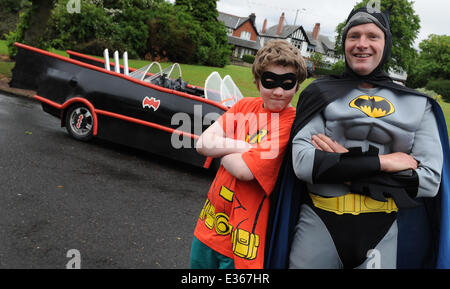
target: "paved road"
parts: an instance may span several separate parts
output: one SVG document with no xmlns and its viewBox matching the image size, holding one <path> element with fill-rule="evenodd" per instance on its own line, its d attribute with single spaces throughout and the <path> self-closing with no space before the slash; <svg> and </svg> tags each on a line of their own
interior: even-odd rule
<svg viewBox="0 0 450 289">
<path fill-rule="evenodd" d="M 81 256 L 81 268 L 188 268 L 189 253 L 193 230 L 213 177 L 211 173 L 149 154 L 98 140 L 88 143 L 72 140 L 61 126 L 59 120 L 43 112 L 39 103 L 29 99 L 0 94 L 0 268 L 66 268 L 66 264 L 76 259 L 65 256 L 70 249 L 77 249 Z"/>
</svg>

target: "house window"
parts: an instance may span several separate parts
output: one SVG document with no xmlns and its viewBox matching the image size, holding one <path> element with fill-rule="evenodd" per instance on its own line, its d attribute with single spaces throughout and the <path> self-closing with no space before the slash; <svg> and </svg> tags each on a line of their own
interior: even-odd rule
<svg viewBox="0 0 450 289">
<path fill-rule="evenodd" d="M 291 41 L 294 46 L 297 47 L 301 52 L 303 42 L 299 40 L 292 39 Z"/>
<path fill-rule="evenodd" d="M 307 50 L 309 52 L 314 52 L 315 50 L 315 46 L 313 45 L 308 45 Z"/>
<path fill-rule="evenodd" d="M 242 39 L 246 40 L 250 40 L 251 34 L 250 32 L 246 31 L 242 31 L 240 37 Z"/>
</svg>

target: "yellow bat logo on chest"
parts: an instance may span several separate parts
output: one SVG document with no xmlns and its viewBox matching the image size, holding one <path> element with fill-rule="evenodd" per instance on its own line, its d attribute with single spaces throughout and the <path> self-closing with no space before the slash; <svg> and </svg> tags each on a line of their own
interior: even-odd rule
<svg viewBox="0 0 450 289">
<path fill-rule="evenodd" d="M 354 99 L 350 103 L 350 107 L 355 108 L 364 112 L 367 116 L 375 118 L 383 117 L 391 114 L 395 112 L 395 109 L 391 102 L 389 102 L 386 98 L 378 96 L 361 95 Z"/>
</svg>

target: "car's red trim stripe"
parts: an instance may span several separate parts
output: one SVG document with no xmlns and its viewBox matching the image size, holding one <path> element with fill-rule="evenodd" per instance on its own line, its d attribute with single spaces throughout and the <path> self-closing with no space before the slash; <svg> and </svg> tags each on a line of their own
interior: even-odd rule
<svg viewBox="0 0 450 289">
<path fill-rule="evenodd" d="M 78 57 L 85 58 L 90 60 L 99 62 L 104 64 L 105 62 L 105 60 L 101 58 L 98 58 L 88 55 L 73 51 L 69 50 L 66 50 L 66 53 L 70 54 L 68 55 L 73 55 Z M 192 88 L 196 88 L 194 87 L 201 88 L 205 89 L 204 88 L 200 86 L 194 86 L 190 84 L 187 84 L 187 87 Z M 133 72 L 134 71 L 138 69 L 131 67 L 130 67 L 129 66 L 129 71 Z M 110 62 L 110 66 L 112 67 L 116 66 L 114 62 Z M 119 65 L 121 69 L 124 69 L 124 66 L 120 64 Z M 146 73 L 149 75 L 154 75 L 151 73 Z"/>
<path fill-rule="evenodd" d="M 96 70 L 100 72 L 109 74 L 114 76 L 123 78 L 129 81 L 158 90 L 162 92 L 178 95 L 184 97 L 198 101 L 213 105 L 227 112 L 228 108 L 223 105 L 213 101 L 196 96 L 181 92 L 165 88 L 149 83 L 144 82 L 122 74 L 111 71 L 89 64 L 62 56 L 40 49 L 20 43 L 16 42 L 15 46 L 25 49 L 29 50 L 67 62 L 84 67 L 90 69 Z"/>
<path fill-rule="evenodd" d="M 104 64 L 105 62 L 105 60 L 100 58 L 98 58 L 88 55 L 73 51 L 69 50 L 66 50 L 66 53 L 70 54 L 68 55 L 73 55 L 79 57 L 88 59 L 94 61 L 99 62 Z M 129 67 L 129 71 L 133 71 L 138 70 L 135 68 Z M 110 62 L 111 67 L 115 67 L 115 63 L 114 62 Z M 124 66 L 120 64 L 119 64 L 120 68 L 122 68 L 123 70 Z"/>
<path fill-rule="evenodd" d="M 97 114 L 99 114 L 123 120 L 158 129 L 169 133 L 173 133 L 189 137 L 193 139 L 197 139 L 200 137 L 198 135 L 192 134 L 182 131 L 174 129 L 154 123 L 145 121 L 115 113 L 103 110 L 95 109 L 92 103 L 85 99 L 80 97 L 75 97 L 68 100 L 62 104 L 57 103 L 36 94 L 33 98 L 39 101 L 43 102 L 56 108 L 62 111 L 72 104 L 77 102 L 81 102 L 85 104 L 91 110 L 93 117 L 93 127 L 94 125 L 93 135 L 97 137 L 98 127 L 98 119 Z M 204 168 L 208 169 L 212 162 L 213 158 L 207 157 L 203 165 Z"/>
<path fill-rule="evenodd" d="M 185 136 L 187 136 L 193 139 L 198 139 L 199 137 L 200 136 L 192 134 L 182 131 L 178 130 L 168 127 L 160 125 L 155 123 L 149 122 L 134 118 L 115 113 L 107 111 L 96 109 L 96 113 L 123 120 L 150 127 L 158 129 L 169 133 L 173 133 Z"/>
<path fill-rule="evenodd" d="M 208 169 L 210 166 L 212 162 L 213 158 L 211 157 L 207 157 L 204 163 L 203 168 L 204 168 Z"/>
<path fill-rule="evenodd" d="M 58 109 L 62 110 L 66 108 L 70 105 L 76 102 L 81 102 L 87 105 L 91 111 L 93 115 L 94 123 L 94 136 L 97 135 L 98 121 L 97 114 L 105 115 L 111 117 L 127 121 L 154 128 L 170 133 L 173 133 L 189 137 L 193 139 L 197 139 L 200 137 L 197 135 L 178 130 L 168 127 L 154 123 L 145 121 L 131 117 L 103 110 L 97 109 L 87 100 L 83 98 L 78 97 L 72 98 L 68 100 L 63 104 L 59 104 L 40 96 L 36 94 L 34 97 L 35 99 L 48 104 Z"/>
</svg>

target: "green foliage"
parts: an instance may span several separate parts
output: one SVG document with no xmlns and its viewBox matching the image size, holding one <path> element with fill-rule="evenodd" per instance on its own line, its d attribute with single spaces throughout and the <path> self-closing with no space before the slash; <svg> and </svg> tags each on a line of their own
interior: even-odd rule
<svg viewBox="0 0 450 289">
<path fill-rule="evenodd" d="M 315 52 L 311 54 L 309 58 L 314 64 L 316 68 L 317 67 L 322 66 L 323 62 L 323 55 L 321 53 Z"/>
<path fill-rule="evenodd" d="M 164 0 L 96 0 L 100 7 L 101 6 L 108 9 L 127 9 L 131 8 L 136 9 L 148 9 L 152 8 L 157 4 L 164 2 Z"/>
<path fill-rule="evenodd" d="M 450 81 L 449 79 L 443 80 L 444 79 L 439 79 L 437 80 L 430 80 L 426 86 L 426 89 L 435 91 L 437 93 L 441 95 L 442 95 L 443 100 L 447 102 L 450 102 Z"/>
<path fill-rule="evenodd" d="M 437 101 L 440 101 L 442 98 L 442 96 L 434 91 L 433 90 L 429 90 L 423 87 L 421 88 L 415 89 L 418 91 L 427 95 L 428 95 Z"/>
<path fill-rule="evenodd" d="M 217 6 L 216 4 L 217 0 L 175 0 L 175 6 L 182 7 L 196 19 L 202 23 L 209 22 L 216 22 L 218 15 Z"/>
<path fill-rule="evenodd" d="M 0 0 L 0 10 L 7 12 L 17 13 L 28 5 L 29 5 L 29 2 L 26 0 Z"/>
<path fill-rule="evenodd" d="M 168 3 L 159 6 L 158 10 L 153 12 L 151 19 L 147 22 L 149 34 L 148 43 L 148 49 L 153 59 L 157 60 L 167 58 L 174 62 L 191 63 L 196 63 L 196 49 L 197 45 L 196 40 L 197 36 L 201 31 L 200 25 L 196 22 L 190 14 L 184 11 L 174 7 Z"/>
<path fill-rule="evenodd" d="M 422 41 L 419 45 L 421 51 L 419 59 L 419 62 L 423 69 L 425 74 L 430 76 L 435 79 L 439 78 L 450 79 L 450 36 L 444 35 L 437 35 L 431 34 L 428 38 Z"/>
<path fill-rule="evenodd" d="M 47 40 L 52 47 L 63 49 L 68 48 L 82 52 L 92 54 L 101 55 L 104 49 L 117 50 L 121 52 L 127 50 L 130 57 L 143 57 L 146 53 L 148 33 L 146 22 L 148 19 L 148 10 L 142 9 L 138 9 L 132 5 L 141 5 L 137 7 L 145 7 L 154 1 L 121 0 L 108 3 L 105 2 L 105 6 L 109 5 L 109 7 L 103 7 L 103 2 L 96 4 L 89 0 L 81 0 L 81 13 L 68 13 L 66 6 L 69 0 L 58 0 L 55 8 L 53 9 L 47 32 Z"/>
<path fill-rule="evenodd" d="M 183 11 L 191 15 L 201 28 L 201 33 L 194 35 L 197 42 L 196 63 L 206 65 L 222 67 L 229 63 L 229 57 L 231 54 L 231 49 L 228 43 L 227 33 L 224 24 L 217 20 L 218 14 L 216 6 L 217 0 L 176 0 L 175 6 L 179 14 L 182 10 Z"/>
<path fill-rule="evenodd" d="M 407 87 L 416 88 L 425 87 L 429 79 L 425 74 L 421 73 L 421 71 L 419 67 L 415 67 L 413 66 L 408 73 L 406 84 Z"/>
<path fill-rule="evenodd" d="M 330 75 L 335 74 L 333 70 L 328 68 L 322 67 L 316 67 L 314 71 L 314 75 L 321 76 L 326 75 Z"/>
<path fill-rule="evenodd" d="M 29 26 L 31 13 L 31 8 L 28 8 L 21 12 L 19 18 L 19 23 L 15 31 L 12 31 L 5 35 L 7 43 L 9 58 L 14 59 L 17 53 L 17 47 L 13 45 L 16 42 L 20 42 L 26 44 L 24 40 L 24 35 L 26 30 Z"/>
<path fill-rule="evenodd" d="M 390 21 L 393 43 L 391 59 L 385 67 L 386 71 L 390 68 L 397 70 L 400 68 L 408 72 L 413 64 L 413 63 L 417 53 L 413 47 L 414 42 L 420 30 L 420 18 L 415 12 L 413 6 L 413 1 L 405 0 L 384 0 L 380 2 L 381 4 L 381 10 L 385 11 L 392 6 L 390 16 Z M 344 54 L 342 47 L 342 29 L 345 25 L 345 21 L 337 25 L 336 30 L 337 34 L 336 39 L 336 50 L 342 55 Z M 370 0 L 363 0 L 354 7 L 356 9 L 367 5 Z"/>
<path fill-rule="evenodd" d="M 419 56 L 415 60 L 413 65 L 408 73 L 407 85 L 414 88 L 425 86 L 430 79 L 450 79 L 450 36 L 444 35 L 437 35 L 431 34 L 428 38 L 422 41 L 419 45 L 421 51 Z"/>
<path fill-rule="evenodd" d="M 331 66 L 331 71 L 332 69 L 333 74 L 340 75 L 344 73 L 346 66 L 345 67 L 345 62 L 343 60 L 339 60 Z"/>
<path fill-rule="evenodd" d="M 203 33 L 199 35 L 200 41 L 200 48 L 202 53 L 197 57 L 197 63 L 205 65 L 223 67 L 229 63 L 229 57 L 231 54 L 231 50 L 229 45 L 225 26 L 220 22 L 216 21 L 214 22 L 207 22 L 202 24 Z"/>
<path fill-rule="evenodd" d="M 243 61 L 247 63 L 253 64 L 255 59 L 255 56 L 254 55 L 244 54 L 242 58 Z"/>
<path fill-rule="evenodd" d="M 228 42 L 225 26 L 217 20 L 216 0 L 200 1 L 189 0 L 173 5 L 163 0 L 80 0 L 80 13 L 68 11 L 67 6 L 70 0 L 55 0 L 55 4 L 52 10 L 42 42 L 41 48 L 53 47 L 59 49 L 70 49 L 89 54 L 101 55 L 105 47 L 122 52 L 127 50 L 131 58 L 142 58 L 149 57 L 160 60 L 170 60 L 175 62 L 190 63 L 222 67 L 228 64 L 231 51 Z M 12 49 L 16 49 L 13 45 L 15 41 L 23 42 L 25 32 L 31 30 L 29 10 L 21 18 L 19 29 L 9 34 L 8 40 Z"/>
</svg>

